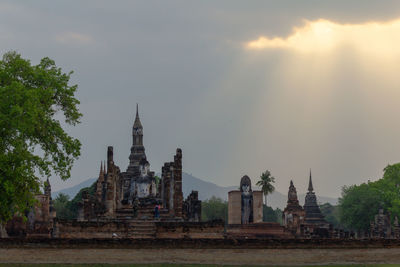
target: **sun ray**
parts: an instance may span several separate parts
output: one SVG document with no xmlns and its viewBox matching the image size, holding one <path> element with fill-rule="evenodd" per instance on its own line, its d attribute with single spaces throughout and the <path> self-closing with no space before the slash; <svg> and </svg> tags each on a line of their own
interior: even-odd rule
<svg viewBox="0 0 400 267">
<path fill-rule="evenodd" d="M 290 35 L 286 37 L 276 37 L 260 36 L 256 39 L 245 43 L 245 48 L 251 50 L 287 49 L 307 53 L 324 52 L 328 52 L 341 46 L 351 46 L 359 50 L 357 51 L 388 56 L 400 55 L 400 19 L 384 22 L 368 22 L 360 24 L 343 24 L 324 19 L 320 19 L 313 21 L 305 21 L 304 25 L 300 27 L 295 27 Z"/>
</svg>

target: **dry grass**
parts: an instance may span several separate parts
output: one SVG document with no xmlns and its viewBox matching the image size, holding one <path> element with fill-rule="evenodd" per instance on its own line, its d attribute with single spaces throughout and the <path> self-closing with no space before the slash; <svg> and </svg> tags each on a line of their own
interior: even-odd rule
<svg viewBox="0 0 400 267">
<path fill-rule="evenodd" d="M 0 249 L 0 266 L 97 266 L 140 266 L 219 266 L 223 265 L 230 266 L 238 265 L 245 266 L 252 266 L 256 265 L 269 266 L 283 265 L 288 266 L 322 266 L 326 265 L 333 266 L 391 266 L 381 264 L 400 264 L 400 248 L 364 249 L 239 249 L 125 249 L 71 249 L 37 248 L 21 249 L 13 248 L 11 249 Z"/>
</svg>

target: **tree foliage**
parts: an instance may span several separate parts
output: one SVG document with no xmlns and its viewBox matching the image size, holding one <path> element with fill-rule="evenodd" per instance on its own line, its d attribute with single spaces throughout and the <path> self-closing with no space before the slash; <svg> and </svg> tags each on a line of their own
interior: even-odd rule
<svg viewBox="0 0 400 267">
<path fill-rule="evenodd" d="M 96 186 L 97 182 L 94 182 L 90 187 L 86 187 L 81 189 L 80 190 L 75 196 L 72 200 L 69 200 L 69 196 L 62 193 L 58 195 L 54 201 L 54 207 L 56 210 L 56 217 L 60 219 L 66 219 L 68 220 L 73 219 L 77 219 L 78 214 L 79 204 L 82 200 L 82 195 L 84 191 L 88 192 L 89 196 L 93 196 L 95 194 Z"/>
<path fill-rule="evenodd" d="M 275 190 L 275 188 L 272 184 L 275 182 L 275 178 L 273 177 L 272 176 L 269 170 L 267 170 L 261 174 L 260 179 L 256 184 L 258 186 L 260 186 L 265 198 L 265 203 L 263 204 L 267 205 L 267 195 L 271 193 Z"/>
<path fill-rule="evenodd" d="M 392 165 L 388 165 L 384 170 L 384 174 L 382 178 L 375 182 L 369 182 L 358 185 L 346 186 L 342 188 L 342 196 L 339 200 L 339 210 L 340 220 L 344 225 L 350 229 L 361 230 L 368 230 L 370 226 L 370 223 L 378 212 L 379 208 L 383 208 L 385 212 L 391 214 L 392 219 L 396 216 L 400 217 L 400 163 Z"/>
<path fill-rule="evenodd" d="M 203 201 L 202 200 L 202 205 L 201 220 L 204 221 L 209 221 L 219 219 L 224 220 L 226 223 L 228 219 L 228 202 L 221 199 L 214 196 L 213 195 L 210 199 Z"/>
<path fill-rule="evenodd" d="M 228 218 L 228 202 L 214 196 L 211 197 L 211 198 L 202 202 L 202 221 L 209 221 L 219 219 L 224 220 L 227 224 Z M 268 222 L 275 222 L 282 223 L 282 211 L 278 208 L 274 210 L 270 207 L 263 205 L 263 221 Z"/>
<path fill-rule="evenodd" d="M 67 125 L 76 125 L 79 121 L 81 114 L 78 110 L 79 101 L 74 97 L 77 87 L 76 85 L 68 85 L 71 73 L 63 73 L 61 69 L 56 66 L 54 61 L 48 58 L 43 58 L 38 65 L 32 65 L 29 60 L 23 59 L 17 52 L 7 52 L 0 61 L 0 161 L 0 223 L 8 220 L 17 212 L 23 215 L 35 202 L 34 195 L 40 191 L 41 183 L 40 177 L 48 177 L 53 174 L 58 176 L 65 180 L 70 176 L 70 172 L 73 162 L 80 154 L 80 142 L 67 134 L 62 127 L 60 119 L 64 120 Z"/>
<path fill-rule="evenodd" d="M 324 215 L 326 221 L 333 225 L 333 227 L 338 228 L 344 228 L 344 226 L 340 223 L 339 216 L 339 210 L 338 206 L 335 206 L 329 203 L 325 203 L 321 205 L 320 206 L 321 213 Z"/>
<path fill-rule="evenodd" d="M 68 195 L 61 193 L 54 199 L 53 204 L 53 205 L 56 211 L 56 214 L 57 218 L 64 219 L 72 219 L 73 215 L 68 207 L 69 200 L 70 198 Z"/>
<path fill-rule="evenodd" d="M 266 222 L 276 222 L 282 224 L 282 210 L 278 209 L 280 208 L 273 209 L 269 206 L 263 205 L 263 221 Z"/>
</svg>

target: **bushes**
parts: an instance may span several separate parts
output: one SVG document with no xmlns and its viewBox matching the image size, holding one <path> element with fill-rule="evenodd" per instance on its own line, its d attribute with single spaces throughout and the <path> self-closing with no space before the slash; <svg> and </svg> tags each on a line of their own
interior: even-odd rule
<svg viewBox="0 0 400 267">
<path fill-rule="evenodd" d="M 385 212 L 391 214 L 391 219 L 393 220 L 395 216 L 400 216 L 400 163 L 392 165 L 388 165 L 384 170 L 384 174 L 382 178 L 374 183 L 369 181 L 360 185 L 344 186 L 342 189 L 342 196 L 339 200 L 339 210 L 340 222 L 344 224 L 347 228 L 355 230 L 368 230 L 370 226 L 370 222 L 374 219 L 374 215 L 378 213 L 379 208 L 383 208 Z"/>
<path fill-rule="evenodd" d="M 82 196 L 83 192 L 87 190 L 89 194 L 89 195 L 93 196 L 95 192 L 96 188 L 96 182 L 94 182 L 90 187 L 86 187 L 81 189 L 72 200 L 69 200 L 69 196 L 61 193 L 55 198 L 54 203 L 53 205 L 56 210 L 56 217 L 60 219 L 76 219 L 78 215 L 79 202 L 83 201 L 82 200 Z"/>
</svg>

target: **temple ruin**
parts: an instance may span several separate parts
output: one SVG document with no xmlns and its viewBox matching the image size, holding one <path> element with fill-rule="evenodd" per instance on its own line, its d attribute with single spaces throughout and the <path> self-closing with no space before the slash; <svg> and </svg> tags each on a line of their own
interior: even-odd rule
<svg viewBox="0 0 400 267">
<path fill-rule="evenodd" d="M 246 175 L 241 178 L 240 183 L 240 190 L 236 190 L 228 192 L 228 224 L 244 224 L 257 223 L 262 222 L 262 216 L 263 212 L 262 207 L 262 191 L 253 191 L 251 185 L 251 179 Z"/>
<path fill-rule="evenodd" d="M 263 222 L 263 193 L 259 190 L 252 190 L 251 181 L 249 177 L 246 175 L 241 178 L 239 190 L 233 190 L 228 193 L 228 221 L 227 236 L 233 238 L 281 238 L 285 239 L 289 238 L 293 238 L 293 235 L 278 223 L 268 222 Z"/>
<path fill-rule="evenodd" d="M 308 187 L 308 191 L 305 197 L 305 202 L 304 207 L 300 206 L 297 196 L 297 191 L 292 181 L 290 182 L 287 205 L 283 212 L 283 224 L 290 232 L 299 237 L 328 237 L 333 236 L 332 230 L 332 226 L 325 220 L 317 202 L 317 198 L 313 188 L 311 170 L 310 171 L 309 182 Z"/>
<path fill-rule="evenodd" d="M 156 205 L 158 205 L 161 220 L 183 220 L 182 166 L 182 151 L 178 148 L 172 162 L 165 163 L 162 169 L 161 179 L 157 181 L 153 171 L 150 171 L 150 164 L 147 159 L 143 142 L 143 127 L 139 116 L 138 105 L 135 118 L 132 129 L 132 141 L 131 152 L 129 156 L 129 164 L 125 172 L 121 172 L 119 167 L 115 164 L 113 147 L 109 146 L 107 152 L 107 160 L 105 164 L 101 164 L 99 176 L 96 183 L 96 190 L 95 195 L 91 196 L 87 193 L 83 194 L 82 204 L 79 212 L 78 221 L 92 221 L 116 219 L 121 220 L 143 220 L 154 219 L 154 210 Z"/>
<path fill-rule="evenodd" d="M 283 218 L 282 217 L 283 224 L 289 231 L 295 235 L 298 235 L 300 232 L 300 226 L 304 221 L 305 216 L 305 212 L 303 208 L 299 203 L 297 195 L 297 191 L 294 185 L 292 180 L 291 179 L 288 194 L 288 198 L 287 205 L 282 214 Z"/>
<path fill-rule="evenodd" d="M 228 192 L 228 213 L 227 224 L 222 220 L 201 222 L 201 204 L 197 191 L 192 191 L 184 201 L 182 189 L 182 150 L 178 147 L 172 161 L 166 163 L 162 166 L 160 179 L 150 168 L 150 164 L 147 159 L 143 142 L 143 129 L 137 105 L 135 118 L 132 129 L 132 144 L 129 157 L 129 164 L 123 173 L 114 161 L 114 150 L 112 146 L 107 147 L 106 161 L 100 163 L 100 169 L 94 192 L 84 191 L 76 220 L 64 220 L 57 218 L 51 197 L 51 187 L 48 179 L 44 184 L 44 193 L 36 196 L 37 204 L 26 213 L 27 220 L 23 220 L 21 216 L 16 216 L 0 229 L 0 236 L 19 237 L 82 239 L 103 238 L 141 239 L 145 238 L 156 239 L 160 238 L 173 239 L 246 239 L 250 238 L 257 239 L 351 239 L 355 238 L 394 239 L 400 238 L 400 229 L 397 217 L 393 218 L 381 208 L 370 225 L 370 231 L 356 234 L 342 229 L 335 229 L 325 219 L 319 207 L 313 185 L 311 171 L 309 176 L 308 189 L 303 208 L 299 203 L 296 188 L 291 180 L 288 192 L 287 205 L 282 214 L 283 226 L 275 222 L 263 222 L 263 191 L 252 189 L 251 179 L 246 175 L 241 178 L 239 189 Z"/>
</svg>

